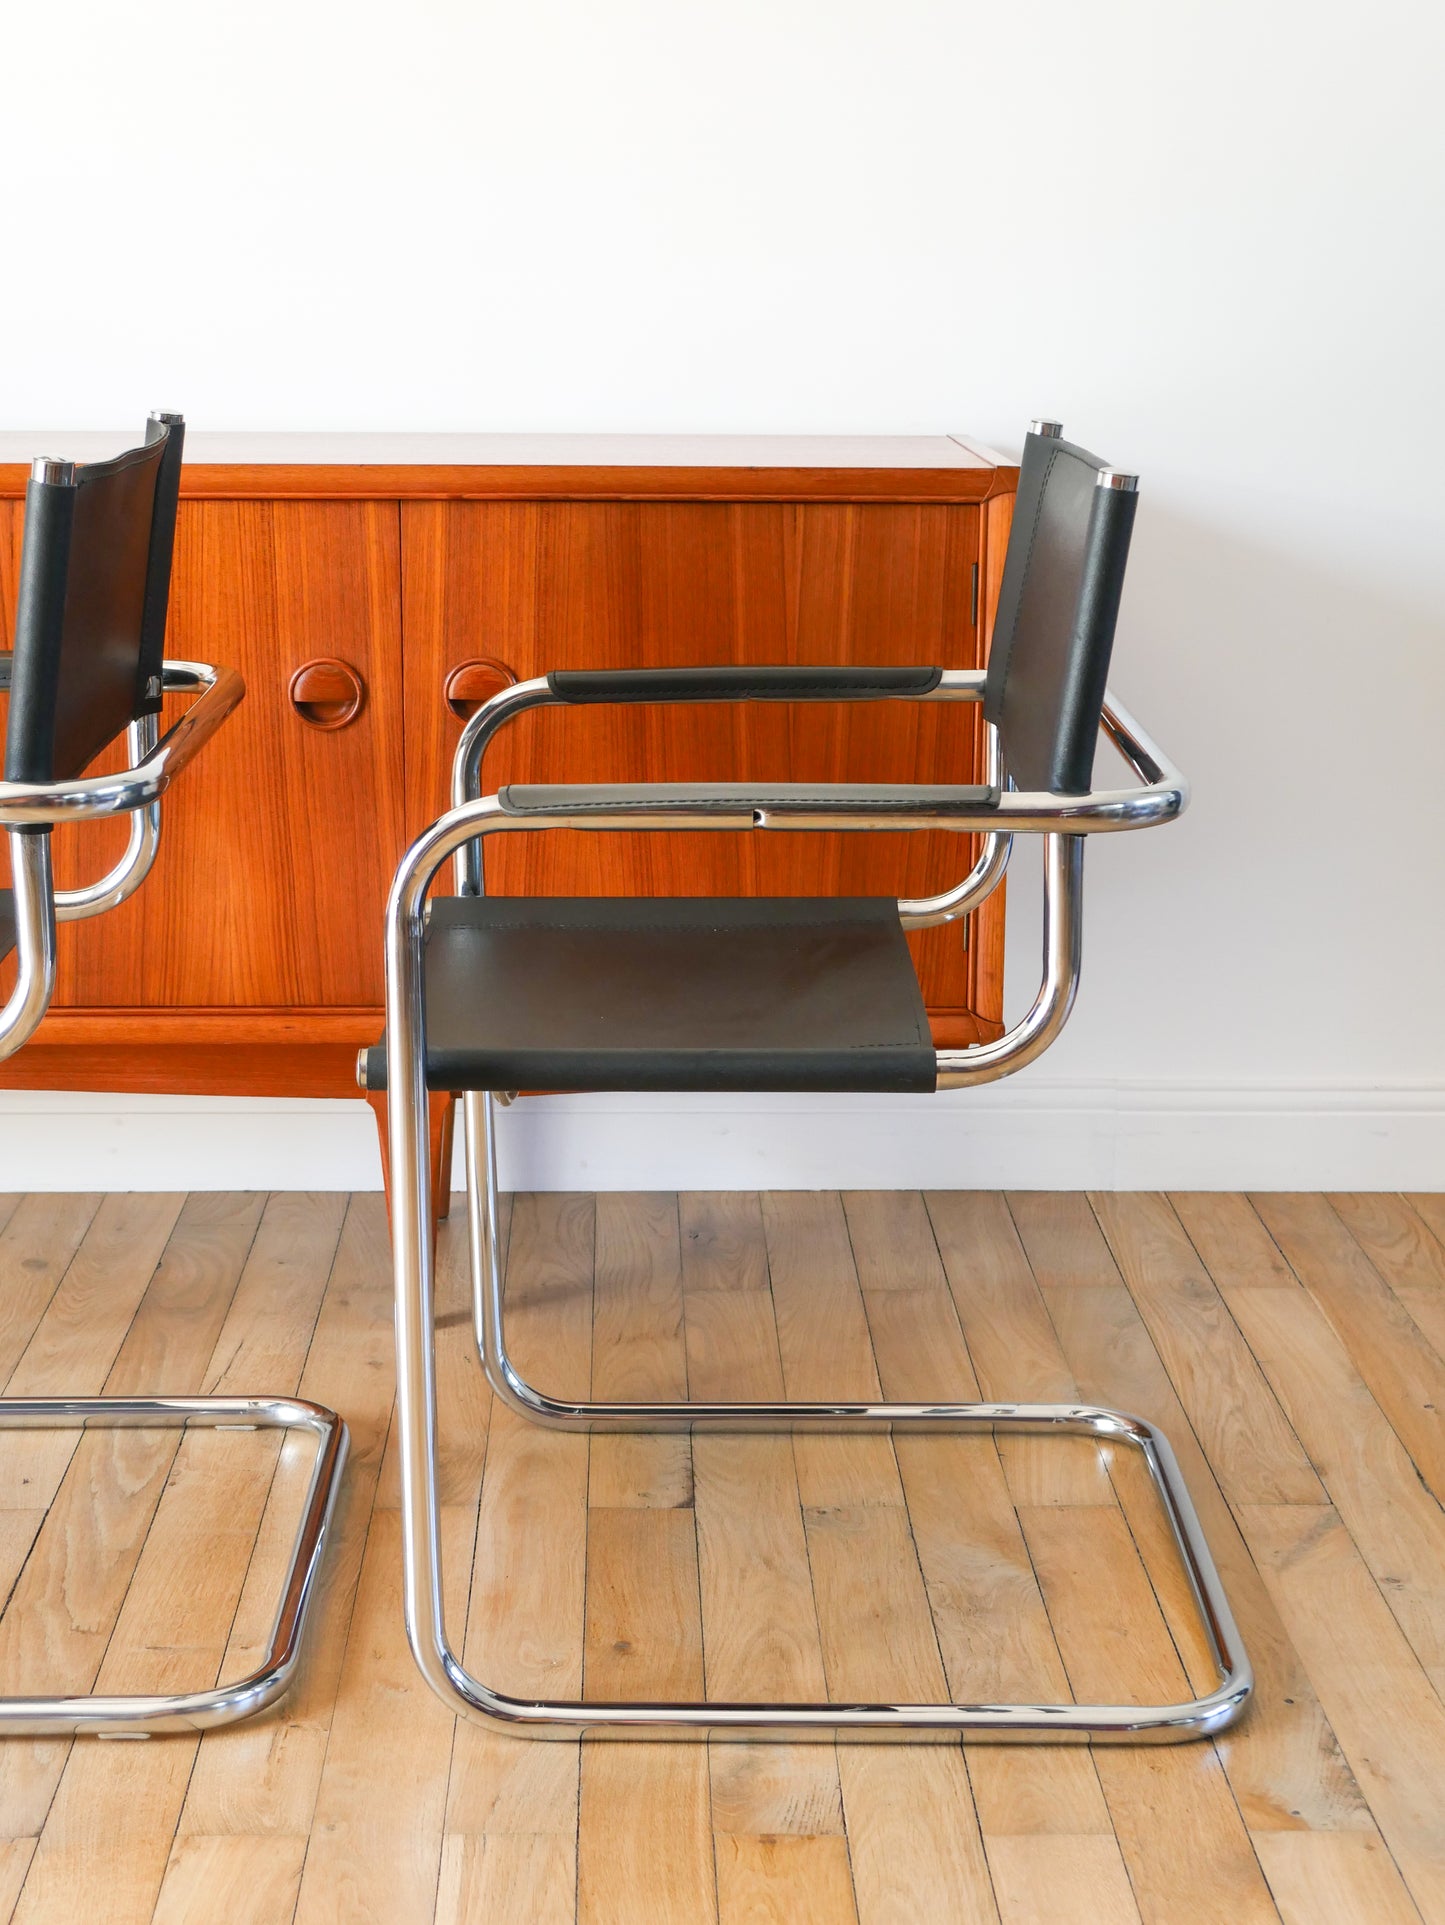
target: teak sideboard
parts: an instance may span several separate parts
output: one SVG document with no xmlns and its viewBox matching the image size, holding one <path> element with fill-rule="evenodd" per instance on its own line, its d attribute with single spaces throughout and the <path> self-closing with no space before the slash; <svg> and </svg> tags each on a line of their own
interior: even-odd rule
<svg viewBox="0 0 1445 1925">
<path fill-rule="evenodd" d="M 508 436 L 196 436 L 187 445 L 166 654 L 238 666 L 249 690 L 240 710 L 164 803 L 160 854 L 148 885 L 106 918 L 63 926 L 54 1010 L 33 1045 L 0 1067 L 0 1088 L 354 1096 L 356 1050 L 382 1030 L 382 904 L 402 848 L 447 802 L 450 758 L 464 715 L 506 682 L 565 667 L 806 662 L 980 664 L 998 586 L 1018 470 L 961 437 L 826 439 Z M 488 788 L 509 780 L 977 780 L 980 723 L 973 707 L 748 705 L 538 711 L 503 732 L 487 761 Z M 930 893 L 957 881 L 975 859 L 971 841 L 942 835 L 804 836 L 677 835 L 508 837 L 488 855 L 488 886 L 502 893 Z M 1001 1032 L 1002 889 L 970 921 L 911 935 L 938 1041 L 959 1046 Z M 0 435 L 0 629 L 13 627 L 28 459 L 36 452 L 94 459 L 126 445 L 124 435 Z M 97 876 L 120 854 L 125 829 L 115 824 L 57 833 L 57 879 L 68 886 Z"/>
</svg>

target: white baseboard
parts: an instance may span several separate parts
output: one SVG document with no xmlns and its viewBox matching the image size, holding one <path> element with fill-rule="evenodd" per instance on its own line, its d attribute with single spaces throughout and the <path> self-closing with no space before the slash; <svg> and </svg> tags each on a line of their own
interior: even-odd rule
<svg viewBox="0 0 1445 1925">
<path fill-rule="evenodd" d="M 523 1100 L 501 1116 L 501 1177 L 508 1189 L 966 1188 L 1445 1189 L 1445 1087 L 1437 1085 L 1251 1087 L 1149 1083 L 1076 1084 L 1026 1079 L 938 1097 L 844 1097 L 558 1096 Z M 0 1092 L 0 1179 L 9 1190 L 376 1189 L 382 1179 L 371 1113 L 361 1102 Z"/>
</svg>

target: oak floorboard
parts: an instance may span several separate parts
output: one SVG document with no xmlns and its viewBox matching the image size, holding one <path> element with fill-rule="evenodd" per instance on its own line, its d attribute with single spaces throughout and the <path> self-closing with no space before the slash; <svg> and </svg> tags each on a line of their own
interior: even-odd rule
<svg viewBox="0 0 1445 1925">
<path fill-rule="evenodd" d="M 1445 1213 L 1430 1209 L 1441 1199 L 1373 1194 L 1331 1195 L 1331 1204 L 1437 1354 L 1445 1360 L 1445 1247 L 1427 1219 L 1433 1216 L 1445 1230 Z"/>
<path fill-rule="evenodd" d="M 376 1507 L 372 1516 L 295 1913 L 296 1925 L 426 1925 L 434 1918 L 455 1718 L 420 1680 L 402 1625 L 400 1515 L 389 1507 Z M 444 1578 L 453 1615 L 462 1609 L 476 1513 L 449 1508 L 440 1519 Z"/>
<path fill-rule="evenodd" d="M 704 1676 L 691 1447 L 687 1435 L 591 1436 L 586 1529 L 586 1605 L 583 1696 L 630 1698 L 703 1696 Z M 674 1916 L 709 1921 L 717 1917 L 714 1837 L 711 1828 L 707 1746 L 699 1744 L 636 1746 L 599 1742 L 582 1745 L 578 1834 L 578 1917 L 589 1925 Z M 591 1366 L 593 1395 L 606 1398 L 687 1396 L 687 1373 L 678 1204 L 674 1196 L 605 1194 L 597 1196 Z"/>
<path fill-rule="evenodd" d="M 1273 1920 L 1276 1913 L 1239 1810 L 1211 1745 L 1154 1748 L 1100 1747 L 1096 1761 L 1141 1915 L 1145 1921 Z M 1028 1512 L 1024 1528 L 1077 1697 L 1091 1701 L 1176 1702 L 1190 1694 L 1182 1667 L 1122 1514 L 1112 1507 L 1073 1512 L 1054 1506 Z"/>
<path fill-rule="evenodd" d="M 1285 1925 L 1403 1925 L 1413 1925 L 1421 1918 L 1386 1847 L 1377 1836 L 1359 1832 L 1275 1832 L 1256 1834 L 1255 1847 Z"/>
<path fill-rule="evenodd" d="M 1216 1285 L 1222 1290 L 1292 1286 L 1298 1281 L 1246 1196 L 1229 1192 L 1170 1192 L 1169 1201 L 1205 1263 Z"/>
<path fill-rule="evenodd" d="M 1249 1507 L 1242 1516 L 1250 1545 L 1368 1801 L 1383 1837 L 1423 1919 L 1445 1921 L 1445 1755 L 1445 1708 L 1431 1687 L 1345 1529 L 1331 1508 Z"/>
<path fill-rule="evenodd" d="M 1328 1495 L 1374 1576 L 1415 1653 L 1438 1690 L 1445 1690 L 1445 1513 L 1415 1473 L 1407 1451 L 1377 1405 L 1333 1327 L 1306 1292 L 1293 1290 L 1239 1292 L 1235 1313 L 1320 1468 Z"/>
<path fill-rule="evenodd" d="M 839 1763 L 859 1925 L 910 1925 L 922 1919 L 947 1920 L 958 1925 L 993 1925 L 999 1915 L 961 1751 L 957 1746 L 926 1745 L 908 1748 L 844 1744 L 839 1745 Z"/>
<path fill-rule="evenodd" d="M 544 1430 L 493 1406 L 461 1658 L 471 1673 L 490 1685 L 524 1696 L 576 1699 L 582 1696 L 589 1439 L 584 1435 Z M 575 1914 L 580 1747 L 577 1743 L 526 1743 L 460 1719 L 454 1730 L 438 1908 L 438 1918 L 506 1917 L 571 1920 Z M 506 1248 L 507 1337 L 520 1366 L 561 1394 L 586 1396 L 590 1386 L 595 1215 L 591 1197 L 558 1194 L 515 1198 Z"/>
<path fill-rule="evenodd" d="M 883 1437 L 797 1436 L 793 1439 L 830 1698 L 942 1700 L 949 1694 L 894 1447 Z M 859 1925 L 932 1917 L 984 1921 L 998 1917 L 962 1752 L 957 1746 L 878 1746 L 839 1744 L 838 1761 Z M 793 1396 L 840 1394 L 878 1396 L 879 1372 L 846 1216 L 836 1195 L 764 1196 L 764 1218 L 787 1391 Z M 918 1302 L 917 1278 L 909 1276 L 896 1294 Z M 936 1315 L 938 1291 L 926 1290 Z"/>
<path fill-rule="evenodd" d="M 593 1395 L 600 1399 L 683 1399 L 688 1393 L 677 1198 L 669 1194 L 604 1194 L 597 1197 L 592 1362 Z M 597 1433 L 590 1442 L 589 1505 L 602 1509 L 625 1505 L 661 1508 L 692 1507 L 692 1461 L 688 1438 L 678 1433 Z"/>
<path fill-rule="evenodd" d="M 306 1836 L 274 1832 L 258 1836 L 230 1833 L 217 1837 L 193 1833 L 176 1840 L 153 1917 L 154 1925 L 187 1925 L 199 1918 L 224 1918 L 227 1925 L 274 1925 L 293 1916 L 307 1841 Z"/>
<path fill-rule="evenodd" d="M 842 1835 L 760 1837 L 726 1833 L 717 1840 L 717 1886 L 719 1918 L 749 1925 L 848 1925 L 857 1918 L 848 1848 Z"/>
<path fill-rule="evenodd" d="M 391 1283 L 384 1214 L 377 1197 L 352 1198 L 339 1238 L 329 1283 L 297 1392 L 345 1414 L 350 1436 L 348 1463 L 296 1683 L 272 1715 L 203 1735 L 180 1821 L 179 1836 L 303 1835 L 310 1832 L 393 1400 L 389 1315 Z M 239 1672 L 254 1659 L 269 1630 L 310 1464 L 310 1446 L 283 1457 L 229 1641 L 226 1670 Z"/>
<path fill-rule="evenodd" d="M 1438 1241 L 1445 1243 L 1445 1193 L 1406 1193 L 1404 1199 L 1433 1233 Z"/>
<path fill-rule="evenodd" d="M 1132 1299 L 1125 1289 L 1055 1292 L 1049 1301 L 1061 1340 L 1086 1396 L 1097 1402 L 1144 1412 L 1165 1431 L 1178 1459 L 1256 1673 L 1255 1695 L 1245 1723 L 1220 1737 L 1217 1746 L 1246 1822 L 1251 1829 L 1370 1828 L 1369 1814 L 1303 1665 L 1190 1426 Z"/>
<path fill-rule="evenodd" d="M 11 1917 L 37 1842 L 33 1836 L 0 1840 L 0 1918 L 8 1921 Z"/>
<path fill-rule="evenodd" d="M 216 1681 L 268 1495 L 279 1445 L 274 1435 L 197 1430 L 179 1435 L 138 1431 L 131 1438 L 161 1438 L 167 1477 L 95 1682 L 100 1692 L 177 1691 Z M 200 1738 L 182 1735 L 120 1748 L 128 1757 L 117 1771 L 113 1746 L 80 1741 L 69 1752 L 16 1911 L 17 1920 L 70 1919 L 95 1911 L 120 1925 L 149 1918 L 159 1894 Z M 277 1193 L 268 1200 L 201 1380 L 206 1389 L 234 1395 L 241 1387 L 230 1375 L 262 1357 L 272 1374 L 260 1387 L 288 1392 L 300 1378 L 339 1237 L 346 1200 Z M 96 1858 L 92 1842 L 120 1829 L 133 1841 L 113 1878 Z"/>
<path fill-rule="evenodd" d="M 33 1332 L 62 1281 L 103 1200 L 98 1194 L 37 1194 L 24 1197 L 10 1215 L 0 1236 L 0 1380 L 7 1383 Z"/>
<path fill-rule="evenodd" d="M 436 1925 L 479 1925 L 480 1921 L 516 1921 L 519 1925 L 572 1925 L 576 1917 L 575 1847 L 550 1830 L 531 1834 L 486 1832 L 475 1834 L 448 1834 L 444 1837 L 435 1916 Z"/>
<path fill-rule="evenodd" d="M 924 1199 L 983 1397 L 996 1401 L 1079 1402 L 1080 1394 L 1004 1200 L 997 1192 L 931 1192 Z M 1083 1747 L 1025 1749 L 1004 1745 L 965 1746 L 971 1783 L 991 1866 L 999 1840 L 1098 1837 L 1103 1848 L 1084 1857 L 1113 1866 L 1102 1883 L 1128 1885 L 1091 1753 Z M 1108 1505 L 1115 1501 L 1105 1453 L 1088 1440 L 1054 1437 L 999 1439 L 998 1452 L 1014 1505 Z M 1030 1566 L 1027 1609 L 1018 1610 L 1019 1593 L 1005 1588 L 997 1598 L 1004 1611 L 993 1619 L 1018 1647 L 1008 1696 L 1065 1699 L 1070 1689 Z M 1001 1861 L 1015 1869 L 1011 1886 L 1019 1904 L 1019 1867 L 1024 1860 L 1039 1866 L 1040 1895 L 1057 1885 L 1066 1900 L 1073 1884 L 1072 1856 L 1006 1848 Z M 966 1695 L 962 1670 L 950 1655 L 949 1674 L 957 1695 Z M 1011 1562 L 1027 1551 L 1015 1518 Z"/>
<path fill-rule="evenodd" d="M 788 1435 L 696 1435 L 693 1444 L 707 1695 L 721 1699 L 821 1700 L 827 1695 L 802 1510 L 792 1449 Z M 720 1925 L 746 1925 L 752 1918 L 855 1918 L 835 1748 L 824 1744 L 752 1744 L 720 1741 L 710 1745 L 710 1785 Z M 782 1395 L 781 1365 L 760 1202 L 751 1194 L 691 1194 L 679 1199 L 689 1384 L 694 1397 L 770 1399 Z"/>
<path fill-rule="evenodd" d="M 999 1193 L 944 1191 L 927 1193 L 925 1204 L 982 1396 L 992 1401 L 1074 1402 L 1079 1395 L 1005 1200 Z M 1087 1440 L 1056 1437 L 1021 1437 L 999 1440 L 999 1451 L 1014 1502 L 1024 1504 L 1058 1503 L 1072 1505 L 1112 1502 L 1113 1496 L 1103 1452 Z"/>
<path fill-rule="evenodd" d="M 98 1395 L 148 1289 L 184 1201 L 183 1196 L 142 1193 L 105 1197 L 6 1385 L 6 1396 Z M 0 1453 L 6 1493 L 13 1491 L 27 1509 L 49 1511 L 78 1451 L 95 1454 L 83 1432 L 75 1427 L 6 1433 Z M 40 1546 L 39 1564 L 45 1563 L 45 1545 Z"/>
<path fill-rule="evenodd" d="M 0 1742 L 0 1920 L 116 1923 L 549 1925 L 837 1920 L 846 1925 L 1087 1917 L 1143 1925 L 1445 1921 L 1445 1540 L 1427 1474 L 1430 1404 L 1445 1396 L 1436 1350 L 1445 1210 L 1434 1197 L 1130 1198 L 933 1192 L 517 1197 L 501 1224 L 509 1346 L 523 1373 L 560 1395 L 1022 1398 L 1138 1408 L 1172 1439 L 1257 1671 L 1247 1718 L 1214 1743 L 1169 1748 L 530 1743 L 451 1717 L 416 1672 L 402 1626 L 389 1249 L 381 1197 L 0 1198 L 0 1351 L 24 1388 L 300 1390 L 346 1415 L 354 1450 L 299 1678 L 285 1702 L 249 1725 L 139 1744 Z M 1199 1640 L 1167 1529 L 1137 1453 L 1086 1443 L 948 1436 L 701 1435 L 633 1446 L 541 1429 L 492 1401 L 474 1351 L 463 1213 L 438 1242 L 438 1402 L 447 1629 L 469 1670 L 525 1697 L 680 1690 L 724 1697 L 1179 1696 L 1201 1680 Z M 79 1439 L 22 1438 L 0 1495 L 0 1676 L 169 1685 L 241 1670 L 261 1647 L 309 1465 L 311 1443 L 255 1434 L 91 1433 Z"/>
<path fill-rule="evenodd" d="M 1220 1293 L 1165 1199 L 1148 1195 L 1100 1194 L 1091 1199 L 1111 1250 L 1224 1493 L 1231 1502 L 1308 1503 L 1324 1501 L 1321 1483 Z"/>
<path fill-rule="evenodd" d="M 1008 1192 L 1006 1202 L 1034 1275 L 1043 1290 L 1066 1288 L 1105 1288 L 1117 1285 L 1122 1279 L 1084 1193 Z"/>
<path fill-rule="evenodd" d="M 179 1433 L 97 1429 L 76 1442 L 58 1490 L 0 1623 L 0 1687 L 10 1692 L 85 1691 L 93 1686 L 115 1620 L 124 1601 L 163 1483 L 178 1449 Z M 212 1194 L 187 1199 L 102 1389 L 109 1395 L 145 1394 L 164 1384 L 183 1389 L 199 1382 L 228 1312 L 261 1219 L 264 1197 Z M 19 1834 L 41 1832 L 71 1746 L 66 1738 L 0 1741 L 0 1828 Z"/>
<path fill-rule="evenodd" d="M 1039 1925 L 1042 1920 L 1088 1919 L 1090 1925 L 1138 1925 L 1140 1913 L 1116 1842 L 1111 1835 L 1086 1834 L 1079 1837 L 1051 1831 L 1041 1835 L 990 1836 L 987 1841 L 989 1862 L 1002 1925 Z"/>
<path fill-rule="evenodd" d="M 1275 1194 L 1253 1198 L 1258 1213 L 1305 1286 L 1345 1342 L 1355 1364 L 1435 1497 L 1445 1504 L 1445 1399 L 1440 1396 L 1443 1361 L 1324 1197 Z"/>
</svg>

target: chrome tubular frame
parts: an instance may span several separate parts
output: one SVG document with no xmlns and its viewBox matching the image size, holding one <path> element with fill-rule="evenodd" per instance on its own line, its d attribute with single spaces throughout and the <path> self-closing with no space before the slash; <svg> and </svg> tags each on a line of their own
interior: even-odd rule
<svg viewBox="0 0 1445 1925">
<path fill-rule="evenodd" d="M 163 683 L 166 689 L 197 692 L 199 697 L 160 740 L 154 716 L 131 723 L 127 735 L 131 766 L 119 774 L 46 784 L 0 782 L 0 825 L 9 830 L 18 956 L 17 984 L 0 1014 L 0 1061 L 29 1042 L 49 1008 L 55 980 L 55 923 L 95 916 L 126 901 L 149 875 L 160 840 L 160 795 L 244 697 L 244 681 L 233 669 L 176 660 L 163 665 Z M 108 874 L 81 889 L 54 890 L 48 831 L 61 821 L 92 821 L 126 813 L 133 819 L 125 853 Z"/>
<path fill-rule="evenodd" d="M 131 812 L 131 825 L 127 847 L 118 863 L 104 876 L 84 887 L 55 892 L 55 912 L 57 921 L 83 920 L 114 908 L 132 896 L 149 875 L 159 847 L 161 821 L 159 798 Z M 158 745 L 158 719 L 149 715 L 131 724 L 127 733 L 131 769 L 139 768 Z"/>
<path fill-rule="evenodd" d="M 16 983 L 0 1015 L 0 1061 L 10 1057 L 34 1034 L 49 1007 L 54 989 L 56 965 L 56 920 L 49 834 L 9 831 L 9 840 L 18 963 Z"/>
<path fill-rule="evenodd" d="M 1012 848 L 1013 835 L 990 832 L 982 837 L 979 855 L 972 871 L 955 888 L 928 898 L 898 901 L 900 921 L 905 929 L 940 926 L 972 912 L 993 892 L 1006 873 Z M 985 783 L 1001 792 L 1006 783 L 999 732 L 993 724 L 985 722 Z"/>
<path fill-rule="evenodd" d="M 1126 1413 L 1080 1405 L 860 1402 L 605 1402 L 556 1399 L 526 1382 L 506 1351 L 495 1150 L 496 1093 L 471 1092 L 464 1099 L 474 1314 L 482 1364 L 495 1394 L 516 1413 L 544 1425 L 571 1430 L 884 1430 L 1081 1435 L 1140 1450 L 1165 1510 L 1220 1677 L 1209 1693 L 1179 1704 L 889 1704 L 542 1701 L 518 1699 L 469 1674 L 450 1643 L 444 1619 L 441 1556 L 425 1025 L 424 946 L 426 896 L 443 861 L 454 855 L 460 892 L 482 893 L 481 839 L 518 830 L 780 829 L 972 831 L 986 838 L 976 871 L 948 898 L 900 907 L 925 914 L 966 894 L 1006 860 L 1008 836 L 1019 831 L 1045 835 L 1045 934 L 1043 986 L 1029 1014 L 997 1042 L 938 1054 L 940 1089 L 993 1080 L 1034 1059 L 1060 1031 L 1071 1007 L 1079 975 L 1083 836 L 1170 821 L 1187 803 L 1187 785 L 1118 702 L 1110 700 L 1104 727 L 1144 786 L 1077 797 L 1008 794 L 993 809 L 947 804 L 925 817 L 838 801 L 702 812 L 676 798 L 578 814 L 516 815 L 497 796 L 474 797 L 483 750 L 503 720 L 554 699 L 542 680 L 509 687 L 471 719 L 454 763 L 454 807 L 417 840 L 398 868 L 388 903 L 386 930 L 388 1090 L 406 1624 L 421 1673 L 451 1709 L 512 1733 L 552 1738 L 941 1739 L 1098 1742 L 1177 1741 L 1218 1733 L 1240 1716 L 1252 1691 L 1252 1672 L 1186 1487 L 1168 1442 L 1151 1424 Z M 944 699 L 978 700 L 982 677 L 960 675 L 936 693 Z"/>
<path fill-rule="evenodd" d="M 160 1733 L 201 1730 L 250 1717 L 273 1703 L 288 1688 L 299 1660 L 302 1633 L 328 1538 L 348 1444 L 346 1428 L 334 1412 L 299 1398 L 198 1397 L 28 1398 L 0 1400 L 0 1429 L 207 1428 L 251 1431 L 272 1428 L 310 1432 L 317 1441 L 316 1456 L 265 1659 L 257 1668 L 235 1681 L 190 1692 L 147 1695 L 99 1695 L 0 1697 L 0 1736 L 92 1735 L 104 1738 L 141 1738 Z"/>
<path fill-rule="evenodd" d="M 48 784 L 0 783 L 0 825 L 9 831 L 18 965 L 16 986 L 0 1015 L 0 1061 L 14 1053 L 35 1033 L 48 1009 L 55 984 L 56 922 L 97 916 L 129 898 L 145 879 L 155 858 L 160 830 L 160 795 L 242 699 L 245 685 L 237 672 L 200 663 L 167 662 L 162 675 L 165 688 L 197 692 L 199 697 L 162 738 L 152 716 L 133 723 L 127 732 L 131 766 L 119 774 Z M 0 1429 L 131 1427 L 281 1428 L 306 1430 L 317 1438 L 317 1454 L 265 1661 L 235 1682 L 186 1693 L 0 1697 L 0 1736 L 80 1734 L 141 1739 L 155 1733 L 198 1730 L 246 1719 L 275 1701 L 291 1683 L 333 1516 L 348 1447 L 347 1429 L 337 1413 L 296 1397 L 189 1397 L 0 1398 Z M 127 849 L 109 873 L 83 888 L 57 892 L 53 886 L 50 831 L 58 822 L 97 820 L 124 813 L 133 816 Z"/>
<path fill-rule="evenodd" d="M 167 661 L 162 679 L 167 690 L 195 692 L 199 696 L 137 765 L 117 774 L 38 784 L 0 781 L 0 826 L 53 826 L 61 822 L 107 817 L 140 809 L 159 799 L 179 771 L 189 762 L 243 698 L 246 689 L 241 675 L 230 668 L 185 661 Z"/>
</svg>

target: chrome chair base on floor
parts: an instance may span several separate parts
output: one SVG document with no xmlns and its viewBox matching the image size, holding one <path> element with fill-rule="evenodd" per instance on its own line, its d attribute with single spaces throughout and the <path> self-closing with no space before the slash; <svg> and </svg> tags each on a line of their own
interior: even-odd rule
<svg viewBox="0 0 1445 1925">
<path fill-rule="evenodd" d="M 1139 1450 L 1162 1503 L 1220 1676 L 1217 1688 L 1202 1697 L 1170 1705 L 1032 1704 L 722 1704 L 703 1701 L 644 1704 L 520 1701 L 467 1675 L 446 1646 L 444 1626 L 435 1653 L 450 1696 L 463 1696 L 470 1710 L 515 1732 L 552 1737 L 591 1735 L 680 1738 L 908 1738 L 961 1732 L 974 1741 L 1178 1741 L 1222 1731 L 1240 1714 L 1252 1690 L 1252 1674 L 1213 1560 L 1172 1449 L 1157 1428 L 1128 1413 L 1084 1405 L 868 1402 L 604 1402 L 558 1400 L 526 1382 L 505 1350 L 503 1268 L 495 1228 L 499 1221 L 493 1096 L 473 1092 L 463 1098 L 476 1335 L 483 1366 L 494 1394 L 517 1414 L 547 1427 L 576 1431 L 775 1432 L 779 1431 L 980 1433 L 1078 1436 Z"/>
<path fill-rule="evenodd" d="M 205 1428 L 235 1431 L 274 1429 L 309 1432 L 316 1440 L 316 1454 L 264 1661 L 250 1673 L 231 1682 L 184 1693 L 0 1697 L 0 1736 L 90 1735 L 113 1739 L 142 1739 L 158 1733 L 204 1730 L 253 1716 L 275 1702 L 289 1687 L 299 1661 L 303 1628 L 325 1550 L 347 1454 L 347 1430 L 334 1411 L 297 1398 L 198 1396 L 0 1399 L 0 1430 L 135 1428 Z"/>
<path fill-rule="evenodd" d="M 386 1038 L 358 1063 L 363 1087 L 388 1091 L 406 1622 L 420 1670 L 449 1707 L 513 1734 L 555 1738 L 1009 1740 L 1020 1742 L 1171 1742 L 1217 1734 L 1241 1715 L 1253 1690 L 1251 1669 L 1188 1492 L 1166 1439 L 1138 1416 L 1084 1405 L 866 1402 L 585 1402 L 557 1399 L 525 1382 L 505 1350 L 495 1145 L 495 1104 L 513 1089 L 945 1091 L 987 1083 L 1033 1062 L 1064 1028 L 1080 978 L 1084 839 L 1172 822 L 1187 805 L 1188 785 L 1105 687 L 1133 511 L 1134 483 L 1062 439 L 1056 424 L 1037 424 L 1026 446 L 989 670 L 798 665 L 556 673 L 504 689 L 466 724 L 453 767 L 453 805 L 402 858 L 388 902 Z M 481 1360 L 496 1397 L 525 1419 L 566 1430 L 812 1430 L 1074 1435 L 1140 1451 L 1166 1514 L 1220 1678 L 1206 1695 L 1175 1704 L 556 1702 L 521 1700 L 468 1673 L 453 1650 L 443 1617 L 428 1096 L 464 1092 L 474 1310 Z M 530 707 L 601 703 L 747 700 L 982 702 L 987 753 L 984 784 L 903 788 L 855 784 L 634 784 L 480 789 L 481 755 L 501 725 Z M 979 837 L 974 870 L 934 898 L 892 901 L 739 903 L 485 900 L 483 841 L 514 832 L 635 832 L 641 829 L 729 832 L 931 830 Z M 998 884 L 1016 834 L 1043 840 L 1044 926 L 1042 983 L 1031 1009 L 998 1039 L 963 1049 L 934 1049 L 903 931 L 964 917 Z M 1141 786 L 1095 791 L 1091 767 L 1102 730 Z M 427 893 L 446 858 L 455 857 L 458 899 L 429 913 Z"/>
<path fill-rule="evenodd" d="M 37 459 L 29 482 L 12 652 L 0 653 L 0 688 L 9 691 L 0 822 L 8 836 L 12 887 L 0 892 L 0 961 L 17 951 L 15 983 L 0 1012 L 0 1061 L 22 1048 L 42 1025 L 55 990 L 57 924 L 105 914 L 137 893 L 156 859 L 164 791 L 244 697 L 243 679 L 229 668 L 163 659 L 184 427 L 179 414 L 153 414 L 142 445 L 102 463 Z M 264 1663 L 234 1683 L 179 1694 L 0 1697 L 0 1735 L 83 1734 L 123 1739 L 211 1727 L 250 1716 L 278 1698 L 292 1678 L 343 1471 L 348 1433 L 337 1413 L 291 1396 L 0 1398 L 0 1428 L 194 1427 L 305 1429 L 317 1438 L 317 1456 Z M 55 889 L 50 835 L 56 822 L 90 822 L 124 815 L 132 820 L 126 851 L 112 870 L 85 888 Z M 84 773 L 122 733 L 128 738 L 131 766 L 114 775 Z M 161 736 L 159 719 L 166 691 L 187 691 L 197 698 Z"/>
</svg>

